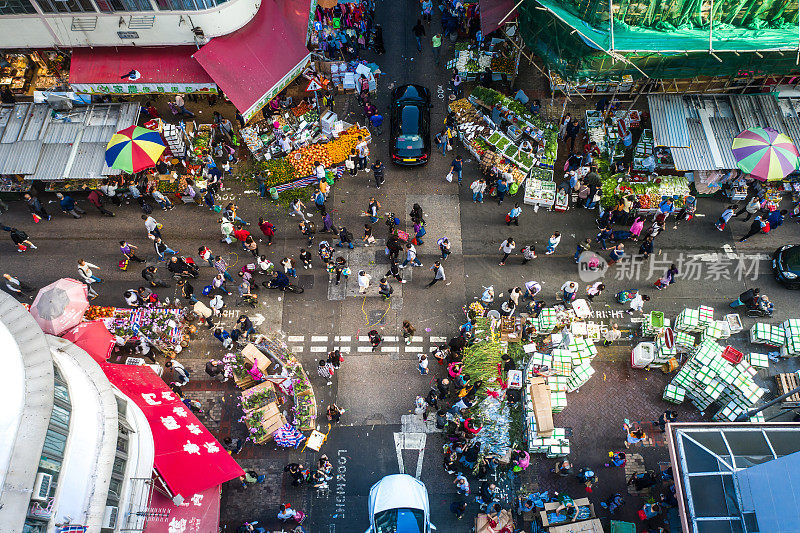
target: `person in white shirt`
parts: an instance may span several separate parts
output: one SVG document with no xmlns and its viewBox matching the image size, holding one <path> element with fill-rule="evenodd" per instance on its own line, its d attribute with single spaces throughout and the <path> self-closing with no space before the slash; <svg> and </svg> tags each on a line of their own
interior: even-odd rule
<svg viewBox="0 0 800 533">
<path fill-rule="evenodd" d="M 594 283 L 594 284 L 587 288 L 587 297 L 590 302 L 593 302 L 593 299 L 601 294 L 605 288 L 605 285 L 600 281 Z"/>
<path fill-rule="evenodd" d="M 614 323 L 612 326 L 612 328 L 605 331 L 603 336 L 604 338 L 603 342 L 603 346 L 609 346 L 613 342 L 619 340 L 622 336 L 621 332 L 618 328 L 618 324 Z"/>
<path fill-rule="evenodd" d="M 326 173 L 325 168 L 319 161 L 315 161 L 315 174 L 318 180 L 324 180 L 326 177 Z"/>
<path fill-rule="evenodd" d="M 546 255 L 549 255 L 553 253 L 560 242 L 561 238 L 560 232 L 554 232 L 552 236 L 549 239 L 548 244 L 546 248 Z"/>
<path fill-rule="evenodd" d="M 499 250 L 504 254 L 499 264 L 501 266 L 505 265 L 505 262 L 511 253 L 515 248 L 515 241 L 510 237 L 501 243 Z"/>
<path fill-rule="evenodd" d="M 366 293 L 368 289 L 370 284 L 371 276 L 365 273 L 366 272 L 362 270 L 358 272 L 359 293 L 364 294 Z"/>
<path fill-rule="evenodd" d="M 650 300 L 649 296 L 640 294 L 642 293 L 637 293 L 634 298 L 630 299 L 629 305 L 630 309 L 626 311 L 630 316 L 635 311 L 642 313 L 643 309 L 644 302 L 648 301 Z"/>
<path fill-rule="evenodd" d="M 217 294 L 210 300 L 209 304 L 213 311 L 215 316 L 219 316 L 223 307 L 224 307 L 224 303 L 223 299 L 221 295 Z"/>
<path fill-rule="evenodd" d="M 357 152 L 357 170 L 364 170 L 368 172 L 371 170 L 367 166 L 368 147 L 366 141 L 364 141 L 362 136 L 358 136 L 358 143 L 355 148 Z"/>
<path fill-rule="evenodd" d="M 579 288 L 577 283 L 573 281 L 566 281 L 561 287 L 563 301 L 567 303 L 572 302 L 576 297 Z"/>
<path fill-rule="evenodd" d="M 177 379 L 177 380 L 171 384 L 178 387 L 181 387 L 189 383 L 189 377 L 188 373 L 183 365 L 179 362 L 175 360 L 170 360 L 165 363 L 164 367 L 173 369 Z"/>
<path fill-rule="evenodd" d="M 149 238 L 154 239 L 161 236 L 157 221 L 151 216 L 145 215 L 144 214 L 140 216 L 144 222 L 145 227 L 148 233 Z"/>
<path fill-rule="evenodd" d="M 406 267 L 410 262 L 414 266 L 423 266 L 423 264 L 418 260 L 416 250 L 413 244 L 409 243 L 406 246 L 406 258 L 400 266 L 401 269 Z"/>
<path fill-rule="evenodd" d="M 279 144 L 283 152 L 288 153 L 292 150 L 292 146 L 288 138 L 284 136 L 279 140 Z"/>
<path fill-rule="evenodd" d="M 472 198 L 474 203 L 483 203 L 483 194 L 486 188 L 485 180 L 481 178 L 476 180 L 471 184 L 470 188 L 472 192 Z"/>
<path fill-rule="evenodd" d="M 533 281 L 529 281 L 524 284 L 525 289 L 524 298 L 533 300 L 536 295 L 541 291 L 541 286 L 539 282 Z"/>
<path fill-rule="evenodd" d="M 92 268 L 99 269 L 99 267 L 82 259 L 78 260 L 78 268 L 82 281 L 88 286 L 88 293 L 93 299 L 97 297 L 98 294 L 93 290 L 92 285 L 94 283 L 101 283 L 102 279 L 93 275 Z"/>
</svg>

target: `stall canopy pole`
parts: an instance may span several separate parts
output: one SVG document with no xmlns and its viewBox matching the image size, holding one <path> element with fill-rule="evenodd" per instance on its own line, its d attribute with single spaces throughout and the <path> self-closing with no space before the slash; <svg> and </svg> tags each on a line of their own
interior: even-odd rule
<svg viewBox="0 0 800 533">
<path fill-rule="evenodd" d="M 610 50 L 613 52 L 615 48 L 615 38 L 614 34 L 613 15 L 613 0 L 609 0 L 609 15 L 610 35 L 611 43 Z"/>
<path fill-rule="evenodd" d="M 509 16 L 522 4 L 524 0 L 520 0 L 503 18 L 499 21 L 498 26 L 502 26 L 502 25 Z"/>
</svg>

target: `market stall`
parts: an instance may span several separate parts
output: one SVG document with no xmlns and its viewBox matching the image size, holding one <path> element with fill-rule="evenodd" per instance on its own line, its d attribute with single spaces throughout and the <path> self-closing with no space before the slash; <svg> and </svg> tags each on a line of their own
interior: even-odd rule
<svg viewBox="0 0 800 533">
<path fill-rule="evenodd" d="M 299 431 L 310 431 L 316 428 L 317 408 L 315 395 L 308 376 L 302 366 L 284 343 L 276 338 L 261 336 L 256 344 L 248 344 L 239 353 L 226 355 L 223 359 L 225 366 L 225 375 L 234 378 L 237 386 L 241 389 L 240 404 L 244 413 L 241 419 L 248 427 L 250 434 L 249 439 L 260 445 L 276 437 L 276 432 Z M 263 377 L 258 381 L 254 376 L 254 365 Z M 292 412 L 288 425 L 284 412 Z"/>
<path fill-rule="evenodd" d="M 59 85 L 66 84 L 69 79 L 70 56 L 67 52 L 53 50 L 45 51 L 35 51 L 29 52 L 8 52 L 0 55 L 0 91 L 10 90 L 14 95 L 23 96 L 31 96 L 37 90 L 42 91 L 52 89 Z"/>
<path fill-rule="evenodd" d="M 667 176 L 655 177 L 653 181 L 641 182 L 632 182 L 624 181 L 625 175 L 620 174 L 606 177 L 602 180 L 602 194 L 601 205 L 605 208 L 611 208 L 618 204 L 622 198 L 632 194 L 634 195 L 639 214 L 652 214 L 657 210 L 660 203 L 668 198 L 673 198 L 676 210 L 684 207 L 686 197 L 690 195 L 689 183 L 687 178 L 678 176 Z"/>
<path fill-rule="evenodd" d="M 125 344 L 132 345 L 137 345 L 144 341 L 151 346 L 159 350 L 168 358 L 175 358 L 178 353 L 189 344 L 189 334 L 184 331 L 186 326 L 184 309 L 178 308 L 125 308 L 90 306 L 85 315 L 85 320 L 95 320 L 102 319 L 109 331 Z"/>
</svg>

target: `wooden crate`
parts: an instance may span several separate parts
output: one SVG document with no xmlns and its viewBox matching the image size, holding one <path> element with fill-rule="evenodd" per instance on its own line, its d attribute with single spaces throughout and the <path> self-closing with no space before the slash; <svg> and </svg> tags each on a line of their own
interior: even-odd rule
<svg viewBox="0 0 800 533">
<path fill-rule="evenodd" d="M 779 395 L 783 395 L 800 386 L 800 381 L 796 373 L 782 373 L 775 376 L 777 382 Z M 789 407 L 795 407 L 800 406 L 800 393 L 796 393 L 782 401 L 782 405 Z"/>
</svg>

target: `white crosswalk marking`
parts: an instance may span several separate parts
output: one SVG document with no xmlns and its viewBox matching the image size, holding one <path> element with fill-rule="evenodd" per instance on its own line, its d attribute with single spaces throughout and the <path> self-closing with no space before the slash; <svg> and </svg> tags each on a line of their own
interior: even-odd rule
<svg viewBox="0 0 800 533">
<path fill-rule="evenodd" d="M 351 347 L 349 346 L 343 346 L 338 348 L 339 349 L 341 353 L 350 353 L 351 351 Z"/>
<path fill-rule="evenodd" d="M 335 341 L 338 342 L 351 342 L 351 336 L 335 336 Z"/>
<path fill-rule="evenodd" d="M 310 351 L 313 353 L 327 352 L 328 351 L 326 346 L 311 346 Z"/>
<path fill-rule="evenodd" d="M 398 347 L 394 346 L 382 346 L 381 348 L 381 352 L 388 353 L 399 352 Z"/>
<path fill-rule="evenodd" d="M 418 353 L 423 351 L 423 347 L 407 346 L 405 348 L 405 352 L 413 352 Z"/>
<path fill-rule="evenodd" d="M 312 336 L 311 338 L 311 342 L 327 342 L 328 338 L 328 336 L 326 335 L 324 336 Z"/>
<path fill-rule="evenodd" d="M 297 336 L 288 336 L 287 340 L 291 343 L 292 342 L 304 342 L 305 336 L 301 335 Z"/>
<path fill-rule="evenodd" d="M 412 339 L 412 343 L 420 342 L 424 342 L 424 338 L 420 336 L 413 336 Z"/>
<path fill-rule="evenodd" d="M 398 342 L 398 336 L 385 336 L 384 339 L 384 341 L 389 342 Z"/>
<path fill-rule="evenodd" d="M 358 339 L 359 342 L 367 342 L 369 341 L 369 337 L 367 336 L 359 336 Z"/>
<path fill-rule="evenodd" d="M 303 346 L 292 346 L 290 350 L 294 353 L 301 353 L 304 351 Z"/>
<path fill-rule="evenodd" d="M 357 349 L 358 352 L 362 353 L 367 352 L 371 352 L 373 348 L 369 347 L 359 346 Z"/>
<path fill-rule="evenodd" d="M 442 343 L 447 342 L 447 338 L 445 337 L 435 336 L 431 336 L 429 340 L 433 343 Z"/>
</svg>

